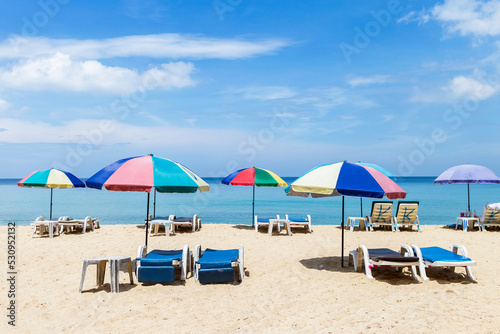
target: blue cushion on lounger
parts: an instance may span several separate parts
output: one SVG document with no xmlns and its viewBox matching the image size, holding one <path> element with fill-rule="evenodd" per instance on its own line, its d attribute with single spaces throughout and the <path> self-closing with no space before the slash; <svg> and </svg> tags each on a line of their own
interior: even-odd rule
<svg viewBox="0 0 500 334">
<path fill-rule="evenodd" d="M 308 222 L 308 220 L 304 218 L 289 218 L 290 221 L 295 222 Z"/>
<path fill-rule="evenodd" d="M 214 283 L 219 283 L 230 282 L 234 281 L 235 277 L 235 271 L 231 268 L 220 268 L 216 269 L 199 269 L 199 281 L 201 284 Z"/>
<path fill-rule="evenodd" d="M 200 269 L 228 268 L 231 268 L 231 263 L 238 260 L 239 253 L 239 249 L 223 250 L 215 250 L 207 248 L 203 253 L 201 257 L 197 262 L 200 266 Z"/>
<path fill-rule="evenodd" d="M 182 250 L 153 250 L 147 254 L 145 258 L 140 258 L 141 266 L 172 266 L 173 260 L 182 260 Z"/>
<path fill-rule="evenodd" d="M 193 221 L 193 217 L 177 217 L 173 220 L 176 222 L 191 222 Z"/>
<path fill-rule="evenodd" d="M 447 262 L 452 262 L 471 261 L 471 259 L 467 257 L 460 255 L 448 250 L 438 247 L 426 247 L 420 249 L 424 260 L 432 262 L 440 261 Z"/>
<path fill-rule="evenodd" d="M 171 266 L 147 266 L 145 267 L 141 266 L 138 270 L 138 276 L 137 278 L 139 282 L 148 283 L 154 283 L 173 282 L 175 279 L 175 268 Z"/>
<path fill-rule="evenodd" d="M 257 222 L 262 223 L 269 223 L 270 218 L 263 218 L 259 218 L 258 217 Z M 275 219 L 273 218 L 271 218 L 271 219 Z"/>
</svg>

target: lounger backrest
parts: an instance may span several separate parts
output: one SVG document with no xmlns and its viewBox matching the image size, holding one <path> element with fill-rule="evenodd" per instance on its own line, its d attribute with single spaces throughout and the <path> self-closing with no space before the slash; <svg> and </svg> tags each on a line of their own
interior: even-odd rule
<svg viewBox="0 0 500 334">
<path fill-rule="evenodd" d="M 493 209 L 489 208 L 486 208 L 484 219 L 484 222 L 482 223 L 500 223 L 500 210 Z"/>
<path fill-rule="evenodd" d="M 398 224 L 412 224 L 414 223 L 417 216 L 419 204 L 420 203 L 416 201 L 414 202 L 403 201 L 399 201 L 398 204 L 396 213 L 396 217 Z"/>
<path fill-rule="evenodd" d="M 384 201 L 379 201 L 377 202 L 373 202 L 372 205 L 372 210 L 371 215 L 372 223 L 390 223 L 391 219 L 393 204 L 392 202 Z"/>
</svg>

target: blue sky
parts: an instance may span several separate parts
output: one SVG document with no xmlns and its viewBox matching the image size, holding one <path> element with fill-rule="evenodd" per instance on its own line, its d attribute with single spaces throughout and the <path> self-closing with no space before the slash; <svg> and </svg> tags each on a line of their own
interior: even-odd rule
<svg viewBox="0 0 500 334">
<path fill-rule="evenodd" d="M 225 176 L 236 169 L 253 165 L 272 170 L 282 176 L 298 176 L 317 165 L 345 160 L 376 163 L 398 175 L 438 175 L 448 167 L 465 163 L 482 164 L 500 174 L 498 143 L 500 72 L 500 1 L 284 1 L 217 0 L 213 1 L 99 1 L 41 0 L 19 3 L 6 1 L 0 3 L 0 177 L 22 177 L 35 170 L 53 167 L 65 169 L 81 177 L 88 177 L 104 166 L 120 158 L 151 153 L 183 163 L 202 176 Z"/>
</svg>

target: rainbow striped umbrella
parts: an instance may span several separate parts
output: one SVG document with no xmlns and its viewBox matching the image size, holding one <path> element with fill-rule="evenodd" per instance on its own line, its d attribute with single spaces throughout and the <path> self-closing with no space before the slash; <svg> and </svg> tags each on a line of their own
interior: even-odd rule
<svg viewBox="0 0 500 334">
<path fill-rule="evenodd" d="M 313 197 L 342 196 L 342 219 L 341 223 L 342 233 L 342 265 L 343 267 L 344 245 L 344 196 L 366 197 L 373 198 L 381 198 L 385 196 L 390 199 L 405 198 L 406 192 L 381 172 L 372 167 L 345 162 L 323 165 L 314 168 L 294 181 L 290 186 L 285 189 L 286 195 L 307 197 L 310 195 Z"/>
<path fill-rule="evenodd" d="M 51 188 L 50 215 L 50 219 L 52 219 L 52 208 L 53 188 L 84 188 L 86 184 L 74 175 L 68 172 L 57 169 L 51 168 L 52 169 L 42 170 L 36 171 L 32 173 L 25 177 L 16 184 L 21 187 Z"/>
<path fill-rule="evenodd" d="M 210 186 L 200 177 L 186 167 L 174 161 L 154 156 L 150 155 L 127 158 L 119 160 L 105 167 L 89 178 L 86 182 L 87 187 L 91 188 L 100 189 L 104 187 L 108 190 L 119 191 L 147 192 L 146 239 L 146 247 L 147 245 L 149 222 L 149 210 L 150 192 L 154 187 L 158 192 L 165 193 L 193 193 L 197 191 L 203 192 L 209 190 Z"/>
<path fill-rule="evenodd" d="M 224 178 L 220 183 L 228 185 L 253 186 L 252 214 L 252 226 L 254 226 L 254 214 L 255 192 L 255 186 L 260 187 L 264 186 L 269 187 L 287 186 L 287 183 L 276 174 L 268 170 L 263 169 L 255 167 L 245 168 L 236 171 Z"/>
</svg>

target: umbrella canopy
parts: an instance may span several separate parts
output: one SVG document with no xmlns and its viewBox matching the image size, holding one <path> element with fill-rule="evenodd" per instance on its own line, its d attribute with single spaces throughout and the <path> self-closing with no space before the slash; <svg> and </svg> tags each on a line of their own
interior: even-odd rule
<svg viewBox="0 0 500 334">
<path fill-rule="evenodd" d="M 121 159 L 105 167 L 93 175 L 86 181 L 87 187 L 91 188 L 100 189 L 105 188 L 112 191 L 123 191 L 144 192 L 148 192 L 146 223 L 146 246 L 147 246 L 149 219 L 149 206 L 150 192 L 154 187 L 158 192 L 165 193 L 193 193 L 197 191 L 203 192 L 209 190 L 210 186 L 201 178 L 185 166 L 171 160 L 150 155 Z"/>
<path fill-rule="evenodd" d="M 41 170 L 33 172 L 18 182 L 17 185 L 21 187 L 49 188 L 51 189 L 50 214 L 50 219 L 52 219 L 52 206 L 53 188 L 85 188 L 85 183 L 71 173 L 57 169 L 52 168 L 45 170 Z"/>
<path fill-rule="evenodd" d="M 406 192 L 386 176 L 374 168 L 351 163 L 345 162 L 322 165 L 314 168 L 300 177 L 285 189 L 286 195 L 307 197 L 310 195 L 313 197 L 342 196 L 342 219 L 341 223 L 342 233 L 342 265 L 343 267 L 344 247 L 344 196 L 379 198 L 386 196 L 391 199 L 405 198 Z"/>
<path fill-rule="evenodd" d="M 467 183 L 468 197 L 468 211 L 470 211 L 470 194 L 469 183 L 500 183 L 500 177 L 488 168 L 480 165 L 465 164 L 452 167 L 446 170 L 434 180 L 435 185 L 436 184 Z"/>
<path fill-rule="evenodd" d="M 364 166 L 373 168 L 379 171 L 386 176 L 392 180 L 394 180 L 396 179 L 395 175 L 384 168 L 376 164 L 371 163 L 359 162 L 359 160 L 356 164 Z"/>
<path fill-rule="evenodd" d="M 382 173 L 374 168 L 346 162 L 340 162 L 338 163 L 322 165 L 314 168 L 296 180 L 286 189 L 287 195 L 308 197 L 310 195 L 313 197 L 338 196 L 351 196 L 360 197 L 381 198 L 385 196 L 390 199 L 404 198 L 407 195 L 405 191 Z"/>
<path fill-rule="evenodd" d="M 371 163 L 367 163 L 358 161 L 356 164 L 373 168 L 379 171 L 386 176 L 392 180 L 396 180 L 395 175 L 384 168 L 378 165 Z M 361 215 L 360 214 L 361 218 L 363 215 L 362 196 L 360 199 L 360 209 Z"/>
<path fill-rule="evenodd" d="M 261 187 L 263 186 L 270 187 L 287 186 L 287 183 L 276 174 L 268 170 L 263 169 L 255 167 L 245 168 L 236 171 L 224 178 L 220 183 L 228 185 L 253 186 L 252 216 L 252 226 L 254 226 L 254 213 L 255 191 L 255 186 Z"/>
</svg>

